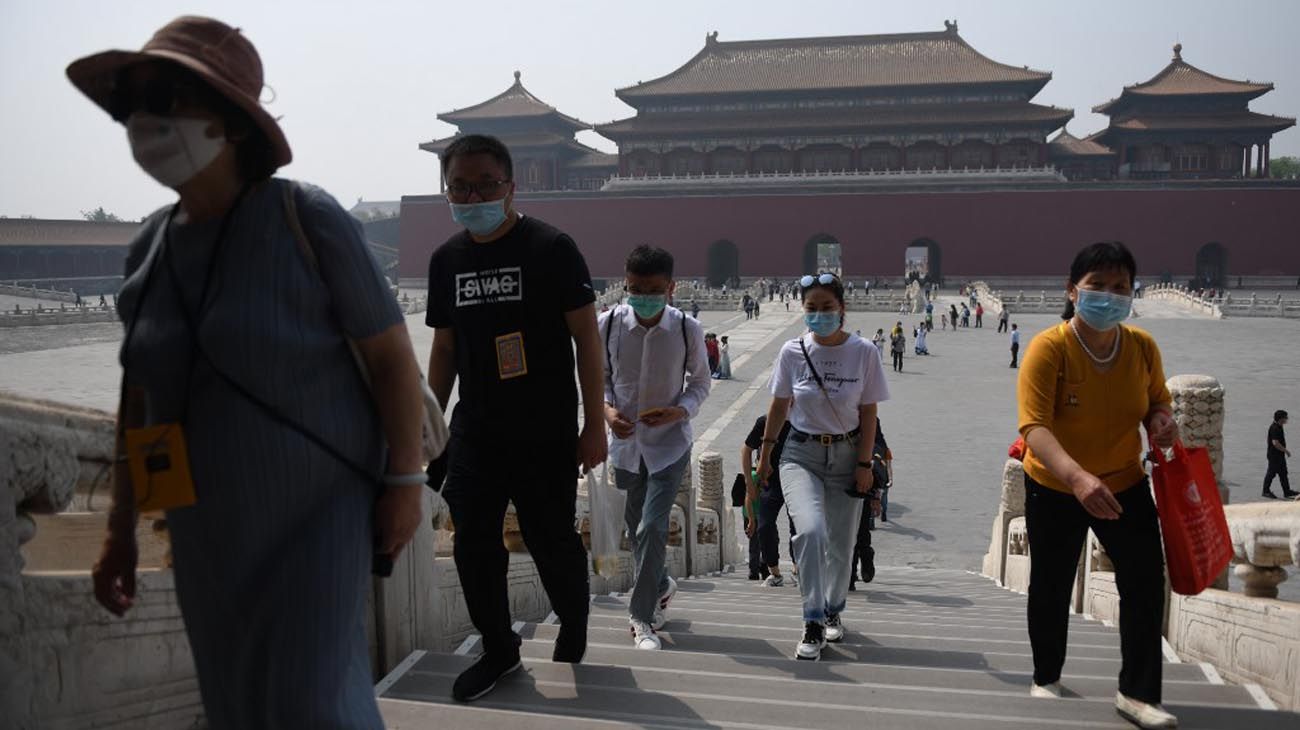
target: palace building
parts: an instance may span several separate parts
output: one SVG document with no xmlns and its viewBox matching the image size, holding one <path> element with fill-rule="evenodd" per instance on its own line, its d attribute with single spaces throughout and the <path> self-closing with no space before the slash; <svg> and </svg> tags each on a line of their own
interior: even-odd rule
<svg viewBox="0 0 1300 730">
<path fill-rule="evenodd" d="M 484 134 L 498 137 L 511 149 L 517 189 L 522 192 L 568 189 L 599 189 L 617 168 L 617 157 L 580 143 L 575 137 L 576 131 L 592 129 L 591 125 L 563 113 L 541 101 L 522 85 L 520 72 L 515 71 L 513 84 L 502 93 L 474 106 L 438 114 L 438 119 L 458 127 L 456 135 L 419 144 L 420 149 L 439 155 L 458 137 L 467 134 Z"/>
<path fill-rule="evenodd" d="M 1092 111 L 1110 116 L 1110 126 L 1089 138 L 1116 151 L 1119 177 L 1135 179 L 1167 178 L 1184 179 L 1267 177 L 1270 137 L 1295 125 L 1295 119 L 1251 112 L 1248 103 L 1274 89 L 1271 83 L 1232 80 L 1213 75 L 1190 64 L 1181 58 L 1182 45 L 1176 44 L 1172 61 L 1149 81 L 1124 88 L 1119 97 L 1094 107 Z"/>
<path fill-rule="evenodd" d="M 1050 73 L 990 60 L 964 41 L 953 21 L 942 32 L 727 42 L 710 33 L 699 53 L 669 75 L 615 91 L 617 97 L 637 110 L 636 116 L 595 127 L 598 133 L 618 143 L 620 176 L 777 173 L 830 171 L 966 169 L 1030 167 L 1047 163 L 1046 138 L 1074 115 L 1072 111 L 1031 102 L 1052 77 Z"/>
</svg>

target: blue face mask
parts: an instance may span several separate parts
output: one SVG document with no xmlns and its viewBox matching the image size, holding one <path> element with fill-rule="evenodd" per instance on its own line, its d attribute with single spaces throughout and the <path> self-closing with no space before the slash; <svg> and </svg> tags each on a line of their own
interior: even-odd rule
<svg viewBox="0 0 1300 730">
<path fill-rule="evenodd" d="M 1132 297 L 1105 292 L 1082 289 L 1078 289 L 1075 310 L 1088 326 L 1098 331 L 1108 331 L 1129 317 L 1132 305 Z"/>
<path fill-rule="evenodd" d="M 627 297 L 627 302 L 632 308 L 637 316 L 645 321 L 654 318 L 664 310 L 668 298 L 666 294 L 651 295 L 647 294 L 632 294 Z"/>
<path fill-rule="evenodd" d="M 479 203 L 467 204 L 450 204 L 453 221 L 464 227 L 473 234 L 481 236 L 489 235 L 500 227 L 506 220 L 505 200 L 501 199 Z"/>
<path fill-rule="evenodd" d="M 804 314 L 804 321 L 809 330 L 818 336 L 827 337 L 833 334 L 841 327 L 842 317 L 839 312 L 809 312 Z"/>
</svg>

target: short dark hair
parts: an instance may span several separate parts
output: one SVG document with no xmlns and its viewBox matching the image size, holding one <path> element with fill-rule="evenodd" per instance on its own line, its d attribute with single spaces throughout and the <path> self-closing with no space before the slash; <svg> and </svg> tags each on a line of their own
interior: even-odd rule
<svg viewBox="0 0 1300 730">
<path fill-rule="evenodd" d="M 636 247 L 630 252 L 626 260 L 625 269 L 627 273 L 640 276 L 650 276 L 663 275 L 671 279 L 673 273 L 674 261 L 672 255 L 664 249 L 643 244 Z"/>
<path fill-rule="evenodd" d="M 1119 270 L 1128 273 L 1130 287 L 1134 283 L 1136 276 L 1136 264 L 1134 256 L 1121 241 L 1105 241 L 1092 244 L 1081 250 L 1076 256 L 1070 267 L 1069 283 L 1076 286 L 1087 274 L 1098 271 Z M 1073 303 L 1067 299 L 1062 319 L 1067 320 L 1073 318 L 1075 312 Z"/>
<path fill-rule="evenodd" d="M 1278 421 L 1288 418 L 1288 413 L 1284 410 L 1277 410 L 1274 414 L 1274 421 Z"/>
<path fill-rule="evenodd" d="M 456 156 L 465 156 L 477 154 L 489 154 L 501 166 L 505 173 L 507 180 L 513 180 L 513 165 L 510 153 L 506 145 L 497 138 L 489 135 L 469 134 L 457 138 L 445 148 L 441 156 L 441 172 L 445 178 L 451 162 Z"/>
<path fill-rule="evenodd" d="M 831 273 L 833 278 L 831 283 L 827 284 L 820 283 L 819 279 L 821 274 L 814 275 L 812 284 L 802 289 L 801 296 L 801 301 L 805 301 L 808 294 L 812 290 L 820 288 L 829 291 L 835 297 L 839 304 L 844 305 L 844 287 L 839 277 Z"/>
</svg>

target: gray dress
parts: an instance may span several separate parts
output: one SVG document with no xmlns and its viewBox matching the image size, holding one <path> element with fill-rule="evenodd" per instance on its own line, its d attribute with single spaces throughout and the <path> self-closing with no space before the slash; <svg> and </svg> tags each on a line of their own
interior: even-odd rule
<svg viewBox="0 0 1300 730">
<path fill-rule="evenodd" d="M 232 212 L 225 237 L 217 247 L 221 220 L 166 227 L 167 209 L 151 216 L 132 245 L 119 302 L 124 322 L 136 320 L 134 334 L 121 353 L 128 384 L 145 390 L 149 424 L 183 421 L 198 503 L 168 512 L 177 593 L 198 672 L 204 705 L 211 728 L 382 728 L 374 698 L 363 617 L 373 547 L 372 514 L 376 488 L 292 428 L 278 423 L 216 375 L 212 365 L 377 477 L 384 467 L 385 447 L 372 399 L 352 360 L 343 334 L 364 339 L 404 320 L 358 224 L 325 191 L 302 184 L 297 193 L 298 214 L 319 260 L 320 274 L 306 265 L 285 216 L 282 179 L 255 184 Z M 180 306 L 196 314 L 210 261 L 213 271 L 206 304 L 196 318 L 200 354 Z M 142 287 L 150 269 L 153 277 L 142 300 Z M 166 237 L 166 257 L 154 262 Z"/>
</svg>

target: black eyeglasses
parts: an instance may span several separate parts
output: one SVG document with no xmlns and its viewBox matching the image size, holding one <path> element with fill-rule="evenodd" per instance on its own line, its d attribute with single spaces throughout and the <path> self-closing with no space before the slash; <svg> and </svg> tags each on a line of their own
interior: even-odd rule
<svg viewBox="0 0 1300 730">
<path fill-rule="evenodd" d="M 455 182 L 447 184 L 447 194 L 452 198 L 460 200 L 467 200 L 472 194 L 477 193 L 479 197 L 485 200 L 494 200 L 504 187 L 509 185 L 511 181 L 507 180 L 489 180 L 475 183 Z"/>
<path fill-rule="evenodd" d="M 823 273 L 817 276 L 811 275 L 805 275 L 800 279 L 799 284 L 801 288 L 806 288 L 811 286 L 815 283 L 822 285 L 829 285 L 838 281 L 837 277 L 831 273 Z"/>
<path fill-rule="evenodd" d="M 174 115 L 178 109 L 190 107 L 205 106 L 205 95 L 198 88 L 170 78 L 155 78 L 138 85 L 115 86 L 110 95 L 108 105 L 110 114 L 115 121 L 123 124 L 135 112 L 142 111 L 159 116 L 168 117 Z"/>
</svg>

